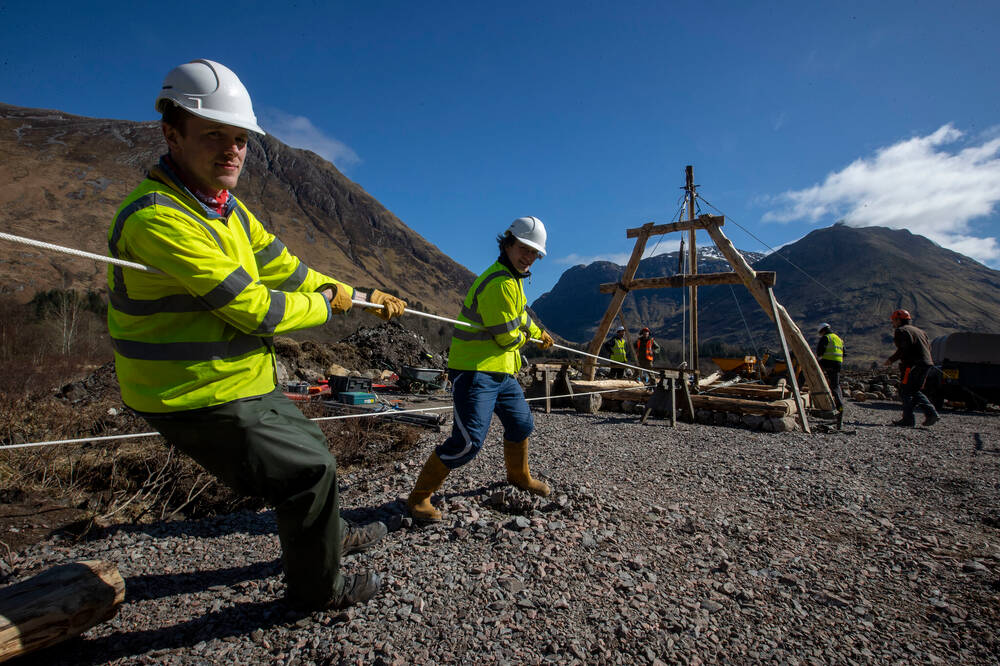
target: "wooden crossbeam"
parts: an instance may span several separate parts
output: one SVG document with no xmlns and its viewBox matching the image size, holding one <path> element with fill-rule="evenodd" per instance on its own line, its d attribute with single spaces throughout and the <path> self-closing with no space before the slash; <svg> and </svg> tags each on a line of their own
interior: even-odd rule
<svg viewBox="0 0 1000 666">
<path fill-rule="evenodd" d="M 706 229 L 710 226 L 723 226 L 725 220 L 724 216 L 717 216 L 703 215 L 693 220 L 690 220 L 667 224 L 659 225 L 655 225 L 649 228 L 645 225 L 643 227 L 627 229 L 627 238 L 636 238 L 645 233 L 647 236 L 652 235 L 657 235 L 693 229 Z"/>
<path fill-rule="evenodd" d="M 727 272 L 723 273 L 707 273 L 694 275 L 684 274 L 666 277 L 634 279 L 629 284 L 615 283 L 604 283 L 599 286 L 600 293 L 612 293 L 619 287 L 628 290 L 672 287 L 676 288 L 692 286 L 699 286 L 729 284 L 744 284 L 743 277 L 735 272 Z M 776 273 L 771 271 L 758 271 L 756 275 L 756 280 L 766 287 L 773 287 L 776 281 Z"/>
</svg>

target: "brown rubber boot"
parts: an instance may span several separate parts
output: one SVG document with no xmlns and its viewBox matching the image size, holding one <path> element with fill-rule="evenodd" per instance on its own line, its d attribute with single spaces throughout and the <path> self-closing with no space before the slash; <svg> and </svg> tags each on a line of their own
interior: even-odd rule
<svg viewBox="0 0 1000 666">
<path fill-rule="evenodd" d="M 407 503 L 412 517 L 417 520 L 426 521 L 441 521 L 442 513 L 431 504 L 430 499 L 433 493 L 439 489 L 450 471 L 441 461 L 436 453 L 432 452 L 422 469 L 408 498 Z"/>
<path fill-rule="evenodd" d="M 530 493 L 544 497 L 549 496 L 550 488 L 546 483 L 533 479 L 530 473 L 528 462 L 528 439 L 518 442 L 504 441 L 504 455 L 507 472 L 507 478 L 508 482 Z"/>
</svg>

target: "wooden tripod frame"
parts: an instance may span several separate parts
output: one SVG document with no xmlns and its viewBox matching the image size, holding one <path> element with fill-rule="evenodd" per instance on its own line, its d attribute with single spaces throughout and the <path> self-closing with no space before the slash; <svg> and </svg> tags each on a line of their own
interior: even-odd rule
<svg viewBox="0 0 1000 666">
<path fill-rule="evenodd" d="M 721 230 L 725 220 L 723 216 L 702 215 L 696 218 L 671 224 L 655 225 L 651 222 L 640 227 L 627 230 L 627 238 L 636 238 L 635 247 L 619 282 L 602 284 L 600 288 L 601 293 L 614 293 L 588 350 L 592 354 L 598 353 L 614 319 L 619 313 L 626 294 L 634 289 L 673 287 L 689 287 L 694 289 L 702 285 L 729 284 L 743 284 L 765 312 L 778 326 L 779 336 L 797 360 L 809 386 L 812 404 L 821 409 L 830 410 L 834 408 L 833 397 L 823 372 L 810 346 L 785 308 L 774 299 L 772 288 L 777 277 L 774 272 L 754 271 Z M 655 278 L 633 279 L 650 236 L 686 230 L 693 232 L 698 229 L 704 229 L 734 270 L 727 273 L 687 274 Z M 584 378 L 593 379 L 596 368 L 593 359 L 588 359 L 584 365 Z M 792 385 L 797 395 L 796 369 L 792 366 L 790 355 L 786 353 Z M 803 429 L 809 431 L 800 400 L 799 408 Z M 691 343 L 697 349 L 697 325 L 692 328 Z"/>
</svg>

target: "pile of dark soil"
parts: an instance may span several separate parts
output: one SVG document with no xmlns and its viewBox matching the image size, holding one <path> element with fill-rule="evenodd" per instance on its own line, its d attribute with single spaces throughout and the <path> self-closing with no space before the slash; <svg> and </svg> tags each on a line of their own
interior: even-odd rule
<svg viewBox="0 0 1000 666">
<path fill-rule="evenodd" d="M 355 349 L 358 355 L 364 358 L 369 368 L 381 370 L 386 369 L 396 371 L 403 365 L 444 369 L 448 365 L 445 353 L 436 353 L 428 349 L 428 343 L 424 337 L 407 329 L 398 323 L 392 321 L 373 328 L 361 328 L 351 335 L 341 341 Z"/>
</svg>

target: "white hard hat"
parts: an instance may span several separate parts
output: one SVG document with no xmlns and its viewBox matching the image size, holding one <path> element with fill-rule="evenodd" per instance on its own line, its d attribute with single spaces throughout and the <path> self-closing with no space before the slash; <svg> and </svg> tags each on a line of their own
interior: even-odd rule
<svg viewBox="0 0 1000 666">
<path fill-rule="evenodd" d="M 623 326 L 619 326 L 617 329 L 617 332 L 623 332 L 626 330 Z"/>
<path fill-rule="evenodd" d="M 825 330 L 830 329 L 831 327 L 829 323 L 822 323 L 819 328 L 817 332 L 821 333 Z"/>
<path fill-rule="evenodd" d="M 176 67 L 167 74 L 155 104 L 156 110 L 162 113 L 166 104 L 172 102 L 195 116 L 252 131 L 264 135 L 264 131 L 258 126 L 248 91 L 233 71 L 221 64 L 207 59 L 198 59 Z"/>
<path fill-rule="evenodd" d="M 530 247 L 538 251 L 540 257 L 544 257 L 546 252 L 545 246 L 546 246 L 547 233 L 544 225 L 540 219 L 532 216 L 517 218 L 508 228 L 507 232 Z"/>
</svg>

